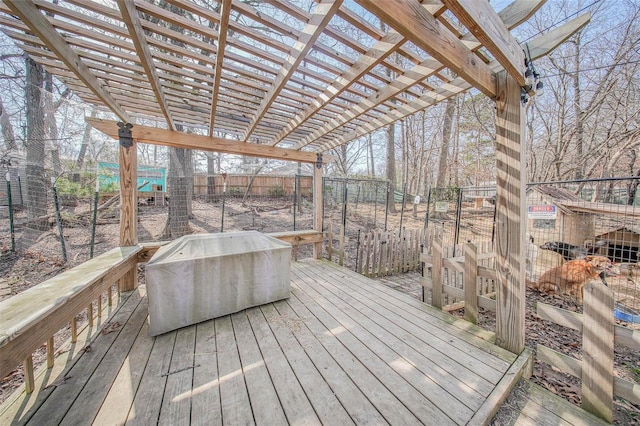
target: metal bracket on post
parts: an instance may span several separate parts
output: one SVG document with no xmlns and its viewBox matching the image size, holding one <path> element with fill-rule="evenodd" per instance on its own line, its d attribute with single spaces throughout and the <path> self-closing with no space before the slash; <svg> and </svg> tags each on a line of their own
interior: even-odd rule
<svg viewBox="0 0 640 426">
<path fill-rule="evenodd" d="M 322 154 L 318 153 L 317 155 L 317 159 L 315 164 L 316 168 L 321 169 L 322 167 L 323 162 L 322 161 Z"/>
<path fill-rule="evenodd" d="M 130 123 L 117 122 L 118 128 L 118 134 L 120 146 L 126 148 L 130 148 L 133 144 L 133 139 L 131 129 L 134 126 Z"/>
</svg>

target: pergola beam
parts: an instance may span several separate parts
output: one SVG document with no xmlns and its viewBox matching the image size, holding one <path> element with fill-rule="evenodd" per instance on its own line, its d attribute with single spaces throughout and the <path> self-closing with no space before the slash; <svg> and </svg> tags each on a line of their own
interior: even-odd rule
<svg viewBox="0 0 640 426">
<path fill-rule="evenodd" d="M 18 16 L 23 23 L 27 25 L 32 33 L 38 36 L 43 43 L 62 61 L 96 96 L 102 102 L 123 121 L 129 122 L 130 120 L 127 114 L 124 110 L 98 80 L 96 77 L 82 61 L 76 52 L 72 50 L 69 45 L 48 20 L 38 9 L 35 4 L 29 1 L 19 0 L 4 0 L 4 2 L 14 14 Z"/>
<path fill-rule="evenodd" d="M 209 124 L 209 136 L 213 136 L 215 123 L 215 116 L 217 109 L 221 77 L 222 77 L 222 68 L 224 57 L 227 35 L 227 30 L 229 22 L 232 0 L 223 0 L 220 13 L 221 14 L 219 26 L 220 29 L 219 34 L 214 72 L 213 92 L 211 102 L 211 108 Z"/>
<path fill-rule="evenodd" d="M 136 142 L 180 148 L 209 151 L 248 156 L 307 163 L 317 163 L 317 152 L 307 152 L 231 140 L 181 132 L 147 126 L 136 125 L 131 129 L 133 138 Z M 85 121 L 93 127 L 114 139 L 118 139 L 118 127 L 116 121 L 85 117 Z M 329 157 L 325 156 L 325 162 L 330 161 Z"/>
<path fill-rule="evenodd" d="M 169 109 L 168 103 L 158 76 L 151 52 L 138 16 L 138 13 L 133 2 L 126 0 L 117 0 L 124 22 L 128 29 L 130 36 L 138 54 L 140 62 L 144 69 L 149 83 L 156 97 L 159 106 L 165 118 L 167 125 L 170 130 L 175 130 L 175 125 Z"/>
<path fill-rule="evenodd" d="M 386 58 L 404 43 L 407 40 L 395 31 L 390 31 L 363 55 L 358 60 L 354 65 L 339 77 L 338 77 L 334 83 L 326 88 L 323 93 L 318 96 L 309 107 L 294 117 L 290 122 L 275 138 L 271 145 L 276 145 L 284 138 L 303 124 L 323 107 L 330 102 Z"/>
<path fill-rule="evenodd" d="M 525 68 L 525 56 L 521 47 L 509 31 L 493 8 L 488 2 L 473 0 L 442 0 L 452 13 L 457 17 L 497 60 L 502 66 L 516 81 L 521 87 L 526 84 L 523 72 Z"/>
<path fill-rule="evenodd" d="M 457 78 L 448 85 L 443 85 L 433 93 L 427 94 L 411 102 L 369 122 L 364 126 L 341 137 L 329 144 L 325 144 L 320 150 L 324 151 L 349 142 L 415 113 L 447 98 L 470 89 L 471 85 L 461 78 Z M 590 19 L 590 13 L 586 13 L 563 25 L 527 43 L 533 61 L 548 54 L 587 24 Z M 495 61 L 488 65 L 498 73 L 502 68 L 499 62 Z"/>
<path fill-rule="evenodd" d="M 397 31 L 457 74 L 463 77 L 487 96 L 495 99 L 495 77 L 488 65 L 483 62 L 453 34 L 431 14 L 416 0 L 388 0 L 383 2 L 376 0 L 355 0 L 362 6 L 382 19 Z"/>
<path fill-rule="evenodd" d="M 282 90 L 299 65 L 304 59 L 335 13 L 340 7 L 342 0 L 323 0 L 318 5 L 314 13 L 291 50 L 271 87 L 264 97 L 260 106 L 252 118 L 244 139 L 248 140 L 255 130 L 259 123 L 265 115 L 271 105 Z"/>
</svg>

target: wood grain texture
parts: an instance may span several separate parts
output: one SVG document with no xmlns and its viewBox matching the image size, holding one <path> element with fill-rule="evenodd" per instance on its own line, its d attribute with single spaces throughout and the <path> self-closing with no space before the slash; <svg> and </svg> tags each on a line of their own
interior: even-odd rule
<svg viewBox="0 0 640 426">
<path fill-rule="evenodd" d="M 120 187 L 120 246 L 124 247 L 137 245 L 137 144 L 134 142 L 133 146 L 126 148 L 119 146 L 119 165 Z M 121 291 L 132 291 L 137 285 L 137 268 L 132 268 L 123 275 L 119 283 L 119 287 Z"/>
<path fill-rule="evenodd" d="M 582 408 L 609 422 L 613 422 L 613 403 L 614 387 L 613 383 L 614 367 L 614 319 L 612 314 L 614 307 L 614 298 L 613 291 L 598 281 L 588 282 L 584 288 L 583 334 L 582 345 L 583 352 L 582 371 Z"/>
<path fill-rule="evenodd" d="M 117 0 L 122 17 L 138 54 L 139 60 L 145 72 L 148 81 L 155 95 L 157 103 L 165 118 L 167 125 L 170 130 L 175 130 L 175 126 L 162 85 L 158 76 L 152 54 L 146 39 L 137 11 L 133 2 L 125 0 Z"/>
<path fill-rule="evenodd" d="M 4 313 L 0 318 L 0 376 L 4 377 L 51 336 L 63 327 L 78 313 L 84 309 L 110 285 L 128 271 L 135 268 L 136 262 L 137 247 L 114 249 L 25 291 L 0 303 L 0 309 Z"/>
<path fill-rule="evenodd" d="M 448 8 L 471 32 L 485 47 L 517 82 L 521 86 L 525 85 L 524 71 L 525 67 L 525 56 L 521 47 L 490 4 L 486 2 L 471 0 L 442 0 Z"/>
<path fill-rule="evenodd" d="M 494 98 L 496 94 L 495 79 L 491 70 L 453 34 L 432 15 L 416 0 L 405 1 L 399 0 L 381 2 L 374 0 L 356 0 L 359 4 L 383 19 L 394 29 L 430 54 L 438 61 L 447 66 L 457 74 L 463 77 L 487 96 Z"/>
<path fill-rule="evenodd" d="M 524 143 L 524 134 L 525 130 L 523 109 L 520 99 L 520 87 L 515 80 L 504 71 L 497 74 L 496 152 L 497 179 L 496 198 L 496 243 L 495 247 L 497 282 L 496 341 L 499 346 L 518 354 L 524 349 L 525 318 L 525 258 L 524 254 L 525 228 L 521 222 L 521 218 L 526 216 L 526 196 L 525 192 L 526 166 Z"/>
<path fill-rule="evenodd" d="M 478 314 L 478 295 L 477 284 L 478 280 L 477 271 L 477 266 L 478 262 L 477 255 L 477 250 L 475 245 L 469 243 L 465 245 L 464 292 L 464 299 L 465 303 L 464 314 L 464 319 L 474 324 L 477 324 Z"/>
<path fill-rule="evenodd" d="M 11 10 L 15 14 L 20 17 L 21 21 L 28 25 L 30 32 L 37 35 L 65 64 L 101 101 L 106 106 L 124 121 L 128 122 L 129 118 L 127 114 L 86 65 L 47 19 L 32 2 L 21 0 L 8 0 L 4 2 Z"/>
<path fill-rule="evenodd" d="M 313 227 L 315 231 L 322 233 L 323 231 L 323 171 L 322 167 L 314 166 L 313 173 Z M 313 255 L 314 259 L 322 259 L 322 242 L 315 242 L 313 250 Z"/>
<path fill-rule="evenodd" d="M 278 159 L 308 163 L 316 163 L 316 153 L 304 152 L 288 149 L 235 141 L 227 139 L 217 138 L 180 132 L 174 132 L 164 129 L 158 129 L 146 126 L 136 125 L 132 130 L 134 139 L 139 143 L 145 143 L 182 148 L 219 152 L 257 157 Z M 97 119 L 86 117 L 85 121 L 93 127 L 117 140 L 117 125 L 115 121 Z M 331 156 L 323 156 L 324 161 L 331 161 Z"/>
</svg>

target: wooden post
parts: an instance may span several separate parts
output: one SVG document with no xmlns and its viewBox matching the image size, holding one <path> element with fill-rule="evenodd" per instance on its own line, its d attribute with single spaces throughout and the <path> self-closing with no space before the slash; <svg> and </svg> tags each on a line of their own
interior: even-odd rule
<svg viewBox="0 0 640 426">
<path fill-rule="evenodd" d="M 613 398 L 614 386 L 613 381 L 614 375 L 613 371 L 614 365 L 614 318 L 612 314 L 614 307 L 614 299 L 612 290 L 598 281 L 591 281 L 584 286 L 583 336 L 582 389 L 582 408 L 600 417 L 611 424 L 613 417 Z"/>
<path fill-rule="evenodd" d="M 53 367 L 54 366 L 55 356 L 55 351 L 54 338 L 52 335 L 47 341 L 47 368 L 49 369 Z"/>
<path fill-rule="evenodd" d="M 323 184 L 322 155 L 317 153 L 317 161 L 314 167 L 313 180 L 314 189 L 313 192 L 314 220 L 314 229 L 322 234 L 323 230 L 323 220 L 322 216 L 323 212 Z M 318 243 L 314 243 L 313 254 L 314 259 L 322 259 L 322 242 Z"/>
<path fill-rule="evenodd" d="M 442 243 L 440 236 L 434 237 L 432 248 L 432 302 L 432 306 L 441 309 L 443 304 L 442 261 L 443 256 Z"/>
<path fill-rule="evenodd" d="M 129 139 L 121 133 L 127 126 L 130 130 L 130 125 L 120 126 L 119 133 L 120 137 L 119 160 L 120 194 L 121 203 L 120 228 L 120 246 L 132 246 L 137 244 L 137 147 L 131 136 L 129 129 Z M 119 281 L 119 287 L 120 291 L 131 291 L 135 289 L 137 285 L 137 271 L 134 267 L 132 270 L 127 272 Z"/>
<path fill-rule="evenodd" d="M 34 379 L 33 360 L 32 355 L 29 355 L 23 362 L 24 375 L 25 391 L 28 394 L 32 393 L 34 389 Z"/>
<path fill-rule="evenodd" d="M 464 315 L 465 320 L 477 325 L 478 315 L 478 303 L 477 280 L 478 261 L 476 245 L 469 243 L 465 247 L 464 270 L 464 298 L 465 302 Z"/>
<path fill-rule="evenodd" d="M 526 207 L 525 181 L 526 177 L 526 162 L 524 144 L 524 135 L 525 129 L 523 108 L 520 97 L 521 89 L 515 80 L 505 70 L 496 74 L 496 155 L 497 177 L 496 200 L 496 264 L 497 286 L 496 321 L 496 344 L 518 355 L 524 348 L 525 318 L 525 255 L 524 251 L 525 231 L 522 220 Z"/>
</svg>

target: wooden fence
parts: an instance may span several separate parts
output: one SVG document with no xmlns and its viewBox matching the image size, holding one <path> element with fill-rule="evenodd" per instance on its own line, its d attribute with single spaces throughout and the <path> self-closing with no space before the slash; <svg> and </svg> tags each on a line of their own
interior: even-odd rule
<svg viewBox="0 0 640 426">
<path fill-rule="evenodd" d="M 582 332 L 582 361 L 578 360 L 542 345 L 537 344 L 537 358 L 564 372 L 581 379 L 582 383 L 582 408 L 611 423 L 613 419 L 613 396 L 618 396 L 634 404 L 640 404 L 640 385 L 616 376 L 614 372 L 614 345 L 623 345 L 634 351 L 640 351 L 640 331 L 627 328 L 615 324 L 613 313 L 614 307 L 614 296 L 612 290 L 597 281 L 586 283 L 584 290 L 583 315 L 539 302 L 537 306 L 537 315 L 542 319 Z"/>
<path fill-rule="evenodd" d="M 494 312 L 496 308 L 495 294 L 496 290 L 495 256 L 491 242 L 482 242 L 477 245 L 471 243 L 452 247 L 443 247 L 441 236 L 435 236 L 430 245 L 425 245 L 424 253 L 420 256 L 420 260 L 425 263 L 422 284 L 425 290 L 431 289 L 431 304 L 435 307 L 448 311 L 465 308 L 465 319 L 476 324 L 479 306 Z"/>
<path fill-rule="evenodd" d="M 400 234 L 388 231 L 374 231 L 359 233 L 359 242 L 357 250 L 356 272 L 369 277 L 379 277 L 419 270 L 421 266 L 420 261 L 421 248 L 425 243 L 425 234 L 423 230 L 406 230 Z"/>
<path fill-rule="evenodd" d="M 280 176 L 260 175 L 256 176 L 248 175 L 227 175 L 226 179 L 227 189 L 227 195 L 243 195 L 251 183 L 250 195 L 257 196 L 288 196 L 293 195 L 296 183 L 296 176 Z M 224 181 L 222 175 L 215 175 L 211 176 L 203 175 L 194 175 L 194 196 L 221 195 Z M 310 196 L 312 192 L 313 178 L 310 176 L 299 176 L 299 189 L 304 196 Z"/>
<path fill-rule="evenodd" d="M 581 379 L 582 383 L 582 408 L 609 422 L 613 420 L 613 397 L 618 396 L 634 404 L 640 404 L 640 384 L 618 378 L 614 372 L 614 345 L 623 345 L 635 351 L 640 350 L 640 331 L 616 325 L 613 314 L 614 308 L 613 291 L 598 281 L 588 282 L 584 289 L 583 315 L 542 303 L 537 303 L 537 317 L 582 332 L 583 361 L 580 361 L 542 345 L 537 344 L 537 356 L 540 361 L 547 363 L 558 369 Z M 478 307 L 496 312 L 496 301 L 492 298 L 496 290 L 495 257 L 490 243 L 479 244 L 479 249 L 473 244 L 448 248 L 443 247 L 441 238 L 435 237 L 430 247 L 426 246 L 421 258 L 425 264 L 423 286 L 432 290 L 432 305 L 444 310 L 450 310 L 464 308 L 466 321 L 477 323 Z"/>
</svg>

